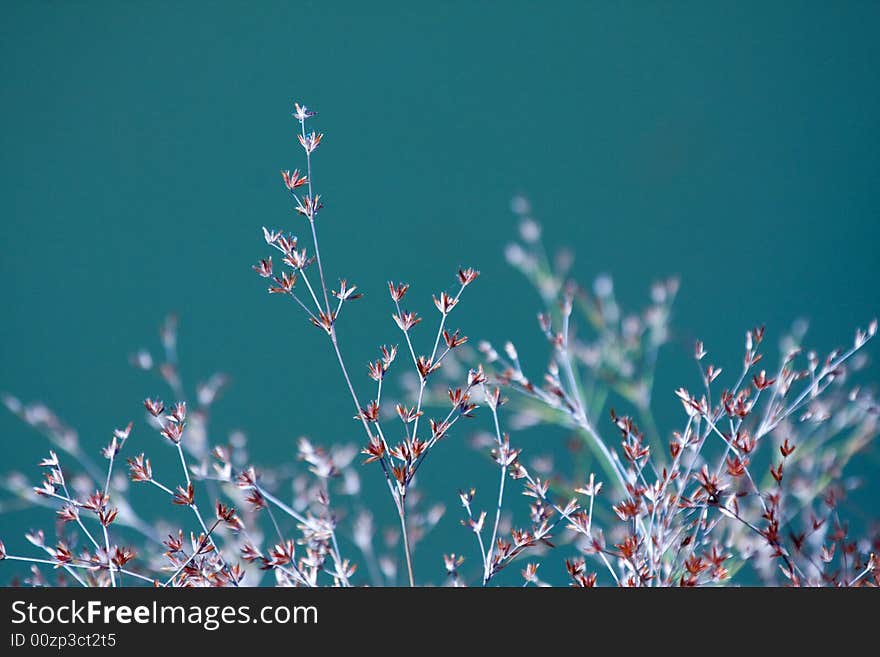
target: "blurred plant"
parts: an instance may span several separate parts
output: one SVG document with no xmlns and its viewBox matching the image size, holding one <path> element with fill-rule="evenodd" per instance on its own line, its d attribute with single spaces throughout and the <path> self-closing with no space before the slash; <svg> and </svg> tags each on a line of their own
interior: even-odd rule
<svg viewBox="0 0 880 657">
<path fill-rule="evenodd" d="M 367 372 L 376 393 L 364 396 L 345 363 L 336 326 L 346 305 L 362 296 L 348 280 L 328 288 L 317 232 L 323 200 L 313 189 L 312 159 L 324 136 L 306 128 L 315 113 L 297 103 L 298 138 L 305 155 L 305 169 L 280 174 L 297 212 L 308 225 L 308 248 L 289 232 L 262 228 L 265 242 L 280 253 L 280 270 L 269 256 L 252 268 L 270 282 L 269 293 L 289 298 L 327 337 L 365 439 L 360 453 L 381 471 L 397 516 L 397 528 L 378 528 L 374 511 L 361 507 L 357 447 L 340 444 L 327 451 L 302 437 L 297 451 L 309 474 L 282 462 L 260 469 L 252 465 L 244 434 L 234 431 L 223 445 L 212 439 L 209 414 L 228 380 L 218 373 L 197 386 L 191 400 L 178 367 L 176 319 L 168 318 L 161 327 L 162 358 L 142 348 L 131 359 L 138 369 L 157 372 L 177 402 L 169 406 L 157 398 L 143 400 L 147 421 L 169 447 L 177 466 L 159 476 L 145 452 L 127 455 L 128 479 L 115 468 L 131 440 L 132 424 L 116 430 L 102 452 L 107 467 L 96 465 L 74 432 L 45 407 L 5 396 L 5 406 L 47 437 L 53 448 L 42 462 L 43 484 L 32 488 L 24 475 L 12 473 L 2 483 L 17 500 L 55 508 L 57 541 L 47 541 L 44 531 L 32 531 L 26 538 L 46 556 L 12 555 L 0 542 L 0 560 L 29 563 L 32 585 L 49 584 L 40 567 L 51 566 L 58 574 L 53 583 L 107 586 L 141 582 L 164 586 L 232 586 L 261 584 L 267 572 L 278 586 L 357 585 L 355 562 L 343 555 L 342 546 L 358 550 L 371 584 L 396 584 L 400 561 L 406 564 L 406 581 L 414 587 L 413 550 L 445 513 L 442 504 L 427 505 L 415 480 L 430 453 L 460 421 L 485 406 L 491 429 L 486 442 L 500 474 L 491 511 L 477 508 L 474 489 L 460 491 L 465 524 L 474 535 L 480 564 L 474 582 L 486 586 L 511 564 L 522 563 L 523 585 L 545 586 L 538 559 L 565 542 L 565 569 L 572 585 L 685 586 L 727 584 L 748 563 L 766 584 L 859 585 L 880 583 L 874 540 L 853 541 L 840 515 L 840 502 L 851 485 L 843 468 L 877 433 L 878 406 L 871 395 L 847 383 L 847 372 L 863 367 L 862 347 L 877 334 L 877 320 L 856 335 L 852 346 L 823 358 L 800 349 L 804 330 L 799 326 L 783 340 L 781 365 L 770 373 L 761 369 L 764 328 L 747 331 L 742 368 L 725 389 L 718 389 L 722 368 L 709 363 L 702 342 L 693 348 L 701 379 L 700 392 L 676 391 L 686 415 L 680 430 L 662 434 L 651 412 L 658 350 L 670 340 L 669 319 L 678 284 L 673 278 L 653 286 L 650 305 L 638 315 L 624 312 L 616 301 L 611 277 L 599 276 L 589 292 L 569 279 L 572 257 L 564 252 L 549 260 L 527 200 L 514 200 L 522 241 L 507 248 L 507 259 L 529 279 L 544 303 L 538 324 L 551 349 L 540 383 L 530 379 L 515 347 L 508 342 L 499 354 L 487 341 L 479 344 L 486 371 L 447 320 L 479 272 L 461 268 L 453 292 L 442 291 L 432 298 L 441 318 L 426 351 L 416 349 L 416 329 L 423 318 L 402 306 L 410 285 L 389 282 L 394 322 L 402 334 L 404 359 L 413 363 L 410 378 L 402 376 L 404 398 L 390 401 L 386 381 L 399 346 L 382 346 Z M 503 389 L 516 394 L 511 427 L 555 424 L 574 430 L 602 466 L 604 483 L 584 465 L 569 480 L 546 459 L 525 463 L 502 425 Z M 510 477 L 530 500 L 527 524 L 517 527 L 506 504 Z M 633 408 L 635 417 L 610 412 L 620 448 L 607 438 L 598 418 L 611 398 Z M 464 557 L 458 552 L 443 557 L 448 585 L 468 584 Z M 151 519 L 136 512 L 136 499 L 157 497 L 179 510 Z M 390 424 L 398 421 L 404 438 L 389 441 Z M 435 389 L 442 386 L 442 412 L 428 418 L 441 399 Z M 76 475 L 66 471 L 69 460 L 79 465 Z M 592 331 L 579 336 L 579 322 Z M 129 483 L 145 484 L 136 493 Z"/>
<path fill-rule="evenodd" d="M 800 326 L 782 341 L 782 363 L 771 375 L 759 367 L 764 328 L 747 331 L 742 369 L 728 389 L 713 386 L 723 369 L 707 362 L 703 342 L 696 342 L 693 355 L 700 369 L 702 390 L 697 396 L 682 388 L 675 392 L 684 407 L 688 423 L 664 446 L 650 409 L 657 349 L 668 340 L 669 307 L 679 285 L 671 279 L 652 288 L 652 305 L 640 315 L 626 315 L 617 307 L 610 278 L 601 275 L 594 283 L 592 296 L 565 277 L 570 259 L 563 255 L 551 266 L 540 241 L 540 230 L 523 198 L 514 201 L 524 244 L 508 246 L 507 257 L 532 282 L 547 306 L 537 319 L 551 347 L 551 358 L 539 385 L 526 374 L 515 347 L 508 342 L 500 355 L 487 341 L 479 347 L 491 369 L 490 377 L 523 396 L 517 424 L 554 423 L 574 428 L 600 458 L 617 503 L 612 506 L 618 520 L 601 529 L 593 525 L 594 498 L 602 488 L 591 473 L 587 485 L 559 486 L 572 496 L 563 505 L 552 502 L 547 482 L 533 477 L 515 460 L 508 464 L 512 476 L 525 479 L 528 495 L 533 496 L 531 541 L 543 540 L 549 530 L 564 517 L 569 529 L 581 535 L 578 546 L 586 555 L 596 555 L 614 582 L 632 585 L 693 585 L 724 581 L 747 561 L 754 563 L 767 583 L 777 583 L 771 561 L 778 560 L 785 579 L 794 584 L 856 584 L 868 578 L 876 583 L 878 572 L 872 541 L 852 542 L 837 513 L 837 503 L 847 484 L 840 479 L 848 460 L 877 435 L 878 406 L 871 395 L 846 384 L 847 369 L 861 369 L 866 361 L 856 356 L 877 331 L 877 321 L 857 332 L 850 348 L 832 352 L 823 359 L 799 347 L 805 328 Z M 650 425 L 650 440 L 631 417 L 610 413 L 620 437 L 620 453 L 597 430 L 597 417 L 611 388 Z M 575 338 L 572 320 L 576 306 L 597 335 L 591 341 Z M 569 572 L 575 584 L 594 584 L 595 574 L 586 574 L 583 561 L 569 562 Z M 492 554 L 485 554 L 484 580 L 493 573 Z M 508 453 L 512 450 L 498 435 L 499 450 Z M 535 570 L 523 572 L 527 582 L 534 581 Z M 575 494 L 588 498 L 586 510 Z M 557 520 L 547 525 L 553 511 Z"/>
</svg>

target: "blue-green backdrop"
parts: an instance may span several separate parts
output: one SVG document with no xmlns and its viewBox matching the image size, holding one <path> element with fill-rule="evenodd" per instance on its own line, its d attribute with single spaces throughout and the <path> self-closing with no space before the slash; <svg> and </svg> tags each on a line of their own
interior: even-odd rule
<svg viewBox="0 0 880 657">
<path fill-rule="evenodd" d="M 0 388 L 28 400 L 45 399 L 96 450 L 111 428 L 142 417 L 139 401 L 159 387 L 125 363 L 136 346 L 156 343 L 155 328 L 166 311 L 180 314 L 182 366 L 189 380 L 222 369 L 234 382 L 215 412 L 214 425 L 221 439 L 234 427 L 248 431 L 257 459 L 292 458 L 295 437 L 306 434 L 321 442 L 360 440 L 324 338 L 278 299 L 268 299 L 249 267 L 265 250 L 259 226 L 298 226 L 276 172 L 302 165 L 290 112 L 295 98 L 314 106 L 326 138 L 316 157 L 316 181 L 325 198 L 322 247 L 330 273 L 351 277 L 368 294 L 340 329 L 348 356 L 359 368 L 382 342 L 397 340 L 383 286 L 388 278 L 409 280 L 422 300 L 447 285 L 459 264 L 478 266 L 484 274 L 457 314 L 457 322 L 472 338 L 514 339 L 539 368 L 544 356 L 534 321 L 539 299 L 503 261 L 503 245 L 516 231 L 508 200 L 517 192 L 530 196 L 550 246 L 573 248 L 580 279 L 611 271 L 624 303 L 640 304 L 652 277 L 679 273 L 683 282 L 674 322 L 682 345 L 700 335 L 723 365 L 735 366 L 745 328 L 763 322 L 774 335 L 802 315 L 812 321 L 812 343 L 823 350 L 845 342 L 878 311 L 878 212 L 880 208 L 880 4 L 873 2 L 445 2 L 441 3 L 217 2 L 5 2 L 0 30 L 0 277 Z M 458 525 L 456 490 L 495 475 L 486 463 L 456 469 L 461 445 L 445 445 L 423 482 L 450 510 L 417 566 L 423 579 L 440 579 L 439 550 L 472 551 L 471 539 Z M 686 348 L 673 345 L 661 357 L 657 414 L 668 429 L 680 417 L 673 386 L 696 384 Z M 35 469 L 46 444 L 5 411 L 0 416 L 4 468 Z M 50 519 L 19 512 L 0 516 L 0 534 L 8 544 L 21 545 L 20 530 Z M 158 439 L 139 422 L 136 435 L 149 450 Z M 541 449 L 541 433 L 521 437 L 526 449 Z M 383 506 L 381 485 L 367 491 Z"/>
</svg>

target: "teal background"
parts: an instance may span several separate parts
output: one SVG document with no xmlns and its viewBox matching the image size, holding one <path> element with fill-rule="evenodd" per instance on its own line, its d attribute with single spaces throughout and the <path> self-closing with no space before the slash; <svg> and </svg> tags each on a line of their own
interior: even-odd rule
<svg viewBox="0 0 880 657">
<path fill-rule="evenodd" d="M 873 2 L 635 2 L 256 3 L 4 2 L 0 38 L 0 278 L 0 389 L 49 403 L 95 451 L 114 427 L 134 418 L 139 449 L 159 451 L 158 438 L 142 424 L 141 398 L 165 392 L 153 379 L 128 367 L 127 356 L 141 345 L 156 346 L 156 327 L 168 310 L 181 317 L 180 348 L 185 383 L 222 369 L 234 382 L 213 415 L 216 440 L 237 427 L 248 431 L 257 462 L 293 458 L 294 439 L 303 433 L 321 442 L 361 440 L 325 339 L 288 305 L 268 296 L 249 266 L 267 252 L 260 225 L 301 229 L 277 173 L 303 164 L 290 111 L 297 98 L 320 111 L 314 126 L 327 135 L 315 158 L 315 183 L 327 202 L 320 224 L 328 274 L 352 278 L 368 296 L 343 315 L 341 340 L 364 397 L 370 388 L 363 368 L 378 344 L 399 340 L 383 284 L 389 278 L 409 280 L 415 306 L 432 318 L 429 294 L 451 286 L 458 265 L 478 266 L 484 274 L 456 311 L 455 321 L 471 338 L 513 339 L 536 370 L 544 365 L 544 348 L 533 318 L 540 300 L 503 260 L 503 246 L 516 232 L 508 201 L 517 192 L 530 196 L 550 248 L 569 247 L 578 254 L 574 272 L 582 280 L 611 271 L 624 304 L 638 308 L 653 277 L 679 273 L 683 283 L 674 319 L 677 343 L 662 353 L 656 413 L 667 431 L 682 422 L 673 387 L 696 384 L 689 344 L 699 335 L 720 365 L 736 366 L 745 329 L 762 322 L 775 337 L 800 315 L 811 319 L 811 344 L 823 350 L 851 341 L 852 330 L 877 314 L 880 141 L 880 4 Z M 458 525 L 457 489 L 494 481 L 494 469 L 465 452 L 464 437 L 446 444 L 421 481 L 449 512 L 416 561 L 418 577 L 440 580 L 440 551 L 473 552 L 472 538 Z M 33 472 L 46 444 L 5 410 L 0 416 L 5 466 Z M 0 516 L 0 535 L 11 546 L 29 525 L 52 521 L 19 512 Z M 388 506 L 375 472 L 364 472 L 378 510 Z M 518 437 L 525 449 L 546 450 L 540 431 Z"/>
</svg>

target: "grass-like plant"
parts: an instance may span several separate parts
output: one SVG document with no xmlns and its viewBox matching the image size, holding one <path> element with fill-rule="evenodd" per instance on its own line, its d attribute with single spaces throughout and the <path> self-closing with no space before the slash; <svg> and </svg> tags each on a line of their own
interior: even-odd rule
<svg viewBox="0 0 880 657">
<path fill-rule="evenodd" d="M 401 346 L 382 346 L 365 374 L 350 371 L 336 328 L 347 305 L 361 297 L 351 281 L 332 282 L 318 243 L 322 200 L 313 185 L 312 164 L 323 135 L 309 128 L 315 113 L 297 103 L 294 114 L 304 155 L 304 169 L 281 172 L 308 235 L 303 241 L 287 231 L 262 228 L 265 243 L 277 253 L 260 260 L 253 270 L 269 282 L 269 293 L 284 298 L 328 339 L 328 354 L 339 366 L 342 413 L 352 412 L 364 431 L 360 450 L 342 444 L 323 449 L 302 438 L 298 453 L 308 472 L 292 464 L 252 465 L 244 436 L 235 433 L 225 445 L 207 444 L 209 412 L 226 380 L 217 374 L 187 398 L 178 373 L 175 320 L 162 325 L 162 359 L 143 349 L 132 360 L 138 368 L 159 372 L 177 401 L 170 405 L 149 397 L 143 403 L 149 423 L 172 448 L 180 469 L 155 474 L 149 456 L 128 449 L 133 424 L 114 431 L 97 464 L 72 430 L 44 406 L 5 396 L 5 406 L 47 437 L 53 448 L 41 463 L 43 483 L 33 488 L 24 474 L 10 473 L 3 482 L 8 492 L 27 503 L 55 509 L 58 521 L 54 539 L 37 530 L 26 535 L 41 556 L 11 554 L 0 541 L 0 559 L 29 566 L 28 584 L 223 586 L 270 584 L 302 586 L 418 583 L 413 566 L 414 547 L 444 514 L 441 505 L 429 505 L 416 479 L 434 449 L 464 449 L 461 440 L 446 444 L 462 419 L 482 415 L 491 430 L 478 447 L 489 449 L 499 472 L 490 508 L 482 509 L 467 482 L 462 482 L 463 523 L 474 536 L 475 568 L 467 568 L 460 549 L 444 556 L 445 582 L 451 585 L 493 585 L 507 566 L 520 563 L 523 585 L 546 585 L 540 563 L 555 560 L 572 585 L 691 586 L 761 581 L 771 585 L 878 585 L 875 537 L 853 540 L 841 513 L 847 463 L 877 435 L 878 406 L 871 395 L 848 382 L 847 372 L 864 366 L 863 348 L 877 333 L 876 319 L 846 348 L 821 357 L 801 348 L 802 329 L 784 337 L 781 364 L 768 368 L 763 360 L 764 328 L 747 331 L 742 366 L 730 377 L 711 361 L 701 341 L 693 348 L 701 382 L 699 391 L 676 390 L 683 412 L 680 428 L 664 434 L 652 415 L 657 351 L 670 339 L 669 319 L 678 284 L 674 279 L 653 285 L 649 307 L 637 314 L 623 312 L 608 276 L 600 276 L 588 290 L 569 279 L 566 257 L 548 258 L 527 200 L 515 199 L 521 240 L 507 247 L 507 259 L 527 277 L 545 303 L 538 324 L 549 345 L 548 363 L 535 380 L 511 343 L 499 351 L 482 341 L 475 351 L 449 318 L 480 272 L 469 268 L 457 272 L 455 288 L 432 297 L 439 316 L 423 347 L 418 347 L 422 317 L 406 308 L 408 283 L 388 283 L 393 320 L 402 335 Z M 578 437 L 570 472 L 531 463 L 512 443 L 505 426 L 559 425 Z M 364 508 L 360 493 L 363 467 L 367 476 L 382 477 L 397 519 L 396 526 L 378 532 L 375 510 Z M 131 486 L 143 486 L 169 510 L 157 519 L 138 513 Z M 510 501 L 512 487 L 530 498 L 527 522 L 518 526 Z M 604 412 L 610 393 L 633 410 L 632 416 Z M 388 390 L 390 374 L 412 367 L 411 383 Z"/>
</svg>

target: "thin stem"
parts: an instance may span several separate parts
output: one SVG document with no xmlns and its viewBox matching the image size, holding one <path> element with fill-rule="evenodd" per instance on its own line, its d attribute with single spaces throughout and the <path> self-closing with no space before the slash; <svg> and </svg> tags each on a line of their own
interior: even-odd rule
<svg viewBox="0 0 880 657">
<path fill-rule="evenodd" d="M 284 538 L 279 525 L 272 510 L 270 506 L 267 506 L 266 509 L 267 513 L 279 539 L 283 544 Z"/>
<path fill-rule="evenodd" d="M 611 452 L 584 413 L 577 413 L 574 405 L 563 405 L 559 399 L 551 395 L 539 387 L 530 384 L 517 363 L 510 363 L 500 356 L 498 362 L 516 373 L 517 377 L 510 382 L 510 386 L 525 396 L 539 401 L 551 408 L 565 413 L 571 420 L 575 426 L 583 430 L 591 440 L 604 458 L 603 467 L 609 475 L 615 478 L 624 492 L 628 494 L 626 486 L 626 478 L 620 466 L 619 459 Z"/>
<path fill-rule="evenodd" d="M 104 489 L 104 493 L 109 496 L 109 489 L 115 458 L 115 452 L 109 457 L 109 462 Z"/>
<path fill-rule="evenodd" d="M 566 299 L 562 322 L 563 340 L 560 359 L 574 400 L 577 405 L 573 413 L 576 420 L 592 439 L 594 443 L 599 449 L 603 456 L 610 464 L 623 491 L 627 492 L 626 477 L 618 461 L 600 436 L 587 417 L 575 378 L 569 347 L 569 331 L 571 308 L 571 301 Z"/>
<path fill-rule="evenodd" d="M 318 266 L 322 290 L 325 302 L 325 309 L 329 316 L 330 310 L 329 298 L 327 291 L 320 252 L 314 220 L 314 205 L 311 214 L 312 215 L 308 217 L 311 229 L 316 259 Z M 314 204 L 313 184 L 313 179 L 311 163 L 311 154 L 309 149 L 305 147 L 307 168 L 307 181 L 309 196 Z M 305 121 L 301 121 L 301 132 L 303 140 L 306 138 Z"/>
<path fill-rule="evenodd" d="M 189 505 L 207 538 L 216 552 L 225 571 L 226 570 L 234 586 L 238 587 L 238 583 L 232 571 L 212 537 L 197 506 L 193 502 Z M 182 467 L 188 488 L 192 485 L 181 443 L 178 441 L 176 445 Z M 175 495 L 172 491 L 151 479 L 150 481 L 166 492 Z"/>
<path fill-rule="evenodd" d="M 489 564 L 494 548 L 499 526 L 504 493 L 506 476 L 507 476 L 507 467 L 505 464 L 501 469 L 498 496 L 495 519 L 491 539 L 489 545 L 489 553 L 487 556 L 487 561 L 483 581 L 484 586 L 488 583 L 490 566 Z"/>
<path fill-rule="evenodd" d="M 332 520 L 328 522 L 331 541 L 331 555 L 335 563 L 336 569 L 336 574 L 345 586 L 349 587 L 350 583 L 347 575 L 345 569 L 338 544 L 335 528 L 335 518 L 332 517 L 332 513 L 329 508 L 330 504 L 330 490 L 326 479 L 323 480 L 324 490 L 324 496 L 327 501 L 327 508 Z"/>
<path fill-rule="evenodd" d="M 295 302 L 306 312 L 313 321 L 317 322 L 319 320 L 315 315 L 296 294 L 290 291 L 290 295 Z"/>
<path fill-rule="evenodd" d="M 430 438 L 425 449 L 412 466 L 406 482 L 407 484 L 412 480 L 433 447 L 441 437 L 447 433 L 458 420 L 462 416 L 457 405 L 447 414 L 441 425 L 446 429 L 439 435 L 435 435 Z M 472 386 L 468 386 L 465 390 L 465 394 L 470 392 Z M 453 419 L 451 419 L 456 412 L 460 413 Z"/>
<path fill-rule="evenodd" d="M 404 334 L 407 345 L 414 365 L 418 368 L 418 360 L 410 338 L 408 330 L 401 329 Z M 396 308 L 398 317 L 402 317 L 401 307 L 400 309 L 399 301 L 395 299 L 394 303 Z"/>
<path fill-rule="evenodd" d="M 415 587 L 413 572 L 411 553 L 406 523 L 405 500 L 405 494 L 401 496 L 401 502 L 399 508 L 399 516 L 405 553 L 409 584 L 411 588 Z"/>
<path fill-rule="evenodd" d="M 150 479 L 149 482 L 154 485 L 167 494 L 173 496 L 176 494 L 172 490 L 160 483 L 154 479 Z"/>
<path fill-rule="evenodd" d="M 278 565 L 272 566 L 275 568 L 299 581 L 309 588 L 314 588 L 315 586 L 298 568 L 291 563 L 294 569 L 293 571 L 283 566 Z"/>
<path fill-rule="evenodd" d="M 373 435 L 368 422 L 361 411 L 361 406 L 344 362 L 335 332 L 335 326 L 331 325 L 330 338 L 341 370 L 355 407 L 356 412 L 361 421 L 369 440 L 373 440 Z M 399 512 L 401 504 L 390 475 L 383 459 L 381 460 L 387 484 L 391 495 Z"/>
<path fill-rule="evenodd" d="M 261 487 L 255 487 L 258 492 L 270 502 L 276 506 L 285 513 L 293 518 L 298 522 L 305 524 L 309 524 L 305 517 L 298 513 L 292 508 Z"/>
<path fill-rule="evenodd" d="M 115 588 L 117 584 L 114 572 L 114 566 L 111 559 L 109 536 L 107 526 L 102 522 L 102 528 L 109 572 L 111 580 L 111 585 Z M 109 458 L 109 462 L 107 472 L 104 490 L 104 494 L 109 501 L 109 490 L 113 467 L 115 460 L 116 451 L 114 448 Z M 111 447 L 116 447 L 116 438 L 114 437 Z"/>
<path fill-rule="evenodd" d="M 349 581 L 348 576 L 345 571 L 345 566 L 342 560 L 341 555 L 335 531 L 331 529 L 330 534 L 332 546 L 331 556 L 333 556 L 336 567 L 336 573 L 340 578 L 346 587 L 350 587 L 351 585 Z"/>
<path fill-rule="evenodd" d="M 485 573 L 488 567 L 488 558 L 482 538 L 481 532 L 473 531 L 476 536 L 484 566 L 484 585 L 485 583 Z M 465 502 L 465 508 L 472 527 L 474 526 L 474 521 L 472 511 L 469 503 Z"/>
<path fill-rule="evenodd" d="M 211 534 L 220 523 L 220 519 L 217 519 L 208 531 L 204 538 L 200 541 L 198 546 L 181 566 L 177 570 L 162 586 L 165 587 L 169 586 L 174 580 L 186 567 L 194 558 L 200 554 L 210 539 Z"/>
<path fill-rule="evenodd" d="M 63 474 L 63 470 L 59 467 L 58 470 L 61 475 L 61 485 L 66 497 L 62 498 L 56 494 L 52 496 L 59 499 L 63 499 L 66 503 L 70 504 L 74 507 L 76 520 L 78 525 L 96 549 L 100 547 L 98 542 L 85 526 L 80 517 L 78 507 L 82 505 L 73 500 L 66 485 L 66 481 Z"/>
<path fill-rule="evenodd" d="M 102 523 L 102 527 L 106 554 L 111 582 L 112 587 L 116 588 L 116 579 L 114 573 L 114 567 L 111 560 L 110 546 L 109 537 L 106 525 Z"/>
<path fill-rule="evenodd" d="M 361 410 L 361 406 L 344 362 L 338 342 L 331 309 L 315 223 L 314 208 L 308 218 L 310 226 L 326 313 L 330 322 L 329 336 L 341 370 L 348 388 L 358 416 L 362 421 L 368 440 L 372 441 L 373 435 L 368 423 Z M 381 459 L 383 470 L 390 493 L 397 508 L 401 523 L 410 582 L 414 586 L 408 537 L 406 527 L 403 493 L 398 494 L 393 484 L 385 460 Z M 304 148 L 306 155 L 306 169 L 308 190 L 309 196 L 314 204 L 313 177 L 311 163 L 311 154 L 308 148 Z M 300 120 L 302 140 L 306 140 L 305 120 Z M 315 296 L 310 284 L 304 277 L 313 297 Z"/>
<path fill-rule="evenodd" d="M 484 569 L 483 586 L 487 584 L 490 578 L 490 563 L 495 545 L 499 527 L 504 494 L 505 484 L 507 473 L 507 455 L 500 451 L 504 449 L 496 403 L 490 402 L 489 404 L 493 417 L 495 429 L 495 435 L 499 450 L 499 456 L 502 460 L 501 471 L 495 517 L 493 528 L 489 545 L 489 551 L 485 559 Z M 484 395 L 488 400 L 489 394 L 484 383 L 483 388 Z"/>
<path fill-rule="evenodd" d="M 418 430 L 424 392 L 426 386 L 429 373 L 422 377 L 420 372 L 420 386 L 416 408 L 416 415 L 413 427 L 413 439 L 418 438 Z M 435 338 L 430 358 L 430 367 L 434 367 L 440 341 L 446 322 L 449 312 L 443 312 Z M 454 307 L 458 302 L 466 286 L 462 285 L 455 296 L 451 307 Z M 415 354 L 409 339 L 408 331 L 404 331 L 411 352 L 415 361 Z M 395 302 L 399 316 L 400 312 L 399 304 Z"/>
<path fill-rule="evenodd" d="M 190 505 L 202 529 L 210 543 L 216 552 L 224 569 L 226 570 L 230 577 L 230 579 L 237 588 L 238 584 L 229 566 L 216 543 L 211 535 L 213 529 L 209 531 L 207 526 L 196 505 L 194 504 Z"/>
<path fill-rule="evenodd" d="M 772 540 L 756 526 L 741 516 L 734 510 L 727 507 L 718 507 L 722 514 L 734 518 L 760 537 L 777 550 L 778 554 L 783 560 L 788 568 L 789 572 L 791 578 L 796 578 L 798 573 L 804 576 L 802 570 L 793 563 L 787 549 L 777 540 Z"/>
<path fill-rule="evenodd" d="M 91 562 L 82 560 L 75 560 L 62 566 L 85 588 L 89 585 L 69 569 L 77 569 L 93 571 L 101 569 L 100 567 Z M 11 555 L 7 555 L 3 558 L 8 560 L 40 564 L 51 565 L 57 567 L 61 564 L 53 560 Z M 136 572 L 122 568 L 118 568 L 116 572 L 153 584 L 157 580 Z"/>
<path fill-rule="evenodd" d="M 58 568 L 59 562 L 51 560 L 27 557 L 22 557 L 11 555 L 7 555 L 3 558 L 6 560 L 26 562 L 30 563 L 51 565 Z M 71 569 L 78 567 L 82 568 L 84 566 L 77 566 L 73 564 L 66 564 L 62 567 L 82 586 L 88 588 L 88 584 Z"/>
<path fill-rule="evenodd" d="M 316 231 L 314 219 L 310 217 L 309 221 L 313 238 L 317 264 L 318 263 L 319 275 L 327 313 L 329 316 L 330 312 L 329 296 L 327 290 L 323 268 Z"/>
<path fill-rule="evenodd" d="M 317 297 L 304 269 L 299 269 L 300 273 L 306 285 L 318 312 L 322 312 L 322 308 L 320 303 Z M 305 305 L 301 304 L 304 308 L 305 308 Z M 309 314 L 312 315 L 311 311 Z"/>
<path fill-rule="evenodd" d="M 182 467 L 186 479 L 186 483 L 188 487 L 191 485 L 191 482 L 188 470 L 188 467 L 186 463 L 184 454 L 180 442 L 177 442 L 176 445 Z"/>
<path fill-rule="evenodd" d="M 870 572 L 874 569 L 874 555 L 872 554 L 866 567 L 846 585 L 849 587 L 853 587 Z"/>
</svg>

